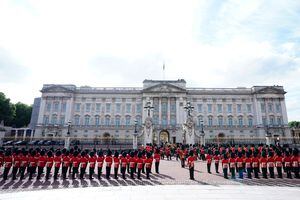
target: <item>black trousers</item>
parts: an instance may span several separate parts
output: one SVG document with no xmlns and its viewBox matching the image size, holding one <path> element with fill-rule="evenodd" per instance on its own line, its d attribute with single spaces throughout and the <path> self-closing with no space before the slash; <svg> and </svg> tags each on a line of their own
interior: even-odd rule
<svg viewBox="0 0 300 200">
<path fill-rule="evenodd" d="M 207 163 L 207 169 L 208 173 L 211 173 L 211 163 Z"/>
<path fill-rule="evenodd" d="M 40 178 L 43 172 L 44 167 L 38 167 L 38 172 L 37 179 L 41 179 Z"/>
<path fill-rule="evenodd" d="M 129 163 L 127 163 L 127 173 L 130 173 L 130 170 Z"/>
<path fill-rule="evenodd" d="M 89 170 L 89 179 L 93 179 L 94 170 L 95 168 L 94 167 L 90 167 Z"/>
<path fill-rule="evenodd" d="M 5 167 L 4 169 L 3 176 L 3 180 L 7 180 L 8 174 L 10 170 L 10 167 Z"/>
<path fill-rule="evenodd" d="M 292 167 L 287 167 L 286 165 L 285 169 L 286 167 L 287 178 L 288 178 L 292 179 L 291 168 Z"/>
<path fill-rule="evenodd" d="M 72 172 L 72 165 L 73 167 L 72 163 L 70 163 L 69 170 L 69 174 L 73 173 Z"/>
<path fill-rule="evenodd" d="M 25 171 L 26 171 L 26 167 L 25 166 L 21 166 L 23 167 L 20 167 L 20 180 L 24 179 Z"/>
<path fill-rule="evenodd" d="M 36 167 L 31 167 L 33 166 L 29 167 L 29 180 L 31 180 L 33 175 L 35 171 L 34 172 L 35 168 Z"/>
<path fill-rule="evenodd" d="M 125 175 L 126 171 L 126 167 L 121 167 L 121 172 L 123 180 L 124 179 L 126 179 Z"/>
<path fill-rule="evenodd" d="M 159 173 L 159 162 L 155 162 L 155 170 L 158 175 Z"/>
<path fill-rule="evenodd" d="M 258 176 L 259 171 L 259 167 L 255 167 L 253 168 L 254 172 L 254 176 L 255 178 L 259 178 L 259 174 Z"/>
<path fill-rule="evenodd" d="M 274 173 L 274 167 L 269 167 L 270 178 L 275 178 Z"/>
<path fill-rule="evenodd" d="M 83 179 L 86 171 L 86 167 L 81 167 L 80 170 L 80 179 Z"/>
<path fill-rule="evenodd" d="M 58 178 L 58 174 L 60 167 L 55 167 L 54 170 L 54 179 L 56 180 Z"/>
<path fill-rule="evenodd" d="M 181 167 L 184 168 L 185 166 L 185 162 L 184 158 L 181 158 Z"/>
<path fill-rule="evenodd" d="M 62 175 L 63 179 L 66 179 L 66 175 L 68 170 L 68 167 L 67 166 L 63 166 L 62 169 Z"/>
<path fill-rule="evenodd" d="M 262 168 L 262 174 L 263 178 L 267 179 L 268 178 L 267 175 L 267 168 Z"/>
<path fill-rule="evenodd" d="M 282 173 L 282 167 L 276 167 L 277 169 L 278 178 L 283 178 Z"/>
<path fill-rule="evenodd" d="M 15 180 L 16 179 L 16 175 L 19 169 L 19 167 L 13 167 L 12 172 L 12 179 Z"/>
<path fill-rule="evenodd" d="M 223 168 L 223 172 L 225 180 L 226 179 L 228 179 L 228 168 Z"/>
<path fill-rule="evenodd" d="M 146 178 L 149 179 L 150 179 L 150 171 L 151 169 L 150 168 L 146 168 Z"/>
<path fill-rule="evenodd" d="M 293 171 L 295 175 L 295 178 L 299 179 L 300 178 L 299 173 L 299 167 L 293 167 Z"/>
<path fill-rule="evenodd" d="M 98 179 L 101 179 L 102 171 L 102 167 L 98 167 Z"/>
<path fill-rule="evenodd" d="M 134 179 L 134 169 L 136 168 L 132 167 L 130 169 L 130 178 L 133 179 Z"/>
<path fill-rule="evenodd" d="M 234 168 L 230 168 L 231 176 L 231 178 L 235 178 L 235 170 L 237 170 L 233 167 Z"/>
<path fill-rule="evenodd" d="M 194 167 L 190 167 L 192 168 L 189 168 L 190 179 L 193 180 L 194 180 Z"/>
<path fill-rule="evenodd" d="M 72 172 L 72 179 L 75 179 L 75 175 L 78 174 L 78 167 L 73 167 Z"/>
<path fill-rule="evenodd" d="M 219 172 L 218 170 L 220 169 L 218 169 L 219 167 L 219 163 L 215 163 L 215 169 L 216 173 L 220 173 Z"/>
<path fill-rule="evenodd" d="M 145 173 L 145 163 L 143 163 L 142 166 L 142 173 Z"/>
<path fill-rule="evenodd" d="M 247 178 L 252 179 L 252 168 L 250 167 L 245 169 L 247 169 Z"/>
<path fill-rule="evenodd" d="M 108 167 L 107 165 L 106 170 L 106 179 L 110 179 L 111 167 Z"/>
<path fill-rule="evenodd" d="M 53 167 L 47 167 L 46 170 L 46 180 L 48 180 L 50 175 L 51 169 Z"/>
<path fill-rule="evenodd" d="M 138 169 L 137 176 L 138 179 L 141 179 L 141 170 L 143 169 Z"/>
<path fill-rule="evenodd" d="M 114 167 L 114 178 L 117 179 L 118 179 L 118 167 Z"/>
</svg>

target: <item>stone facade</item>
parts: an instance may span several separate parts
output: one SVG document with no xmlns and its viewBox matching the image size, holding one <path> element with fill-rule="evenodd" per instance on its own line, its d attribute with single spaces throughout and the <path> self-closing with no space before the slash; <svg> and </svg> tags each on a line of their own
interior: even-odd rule
<svg viewBox="0 0 300 200">
<path fill-rule="evenodd" d="M 73 85 L 67 85 L 45 84 L 42 89 L 42 93 L 37 122 L 35 129 L 35 137 L 62 137 L 66 136 L 68 128 L 67 122 L 71 121 L 70 131 L 71 137 L 88 138 L 95 138 L 112 137 L 116 140 L 122 140 L 131 139 L 136 127 L 140 141 L 145 139 L 144 127 L 151 125 L 151 136 L 153 142 L 158 143 L 167 141 L 171 143 L 179 143 L 184 142 L 187 136 L 183 127 L 192 125 L 195 133 L 193 137 L 195 142 L 199 142 L 201 129 L 203 128 L 207 140 L 218 138 L 264 138 L 267 132 L 274 137 L 290 137 L 285 100 L 285 92 L 282 86 L 254 86 L 250 88 L 188 88 L 184 79 L 177 80 L 145 80 L 142 87 L 99 88 L 86 86 L 80 88 Z M 191 120 L 187 120 L 187 113 L 185 107 L 188 101 L 195 108 L 191 113 Z M 149 101 L 153 108 L 150 112 L 150 119 L 145 108 Z M 137 127 L 133 124 L 137 119 Z"/>
</svg>

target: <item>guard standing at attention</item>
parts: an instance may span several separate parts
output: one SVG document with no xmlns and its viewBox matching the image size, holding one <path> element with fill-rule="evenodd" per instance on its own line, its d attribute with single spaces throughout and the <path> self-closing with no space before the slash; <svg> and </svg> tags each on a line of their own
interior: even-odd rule
<svg viewBox="0 0 300 200">
<path fill-rule="evenodd" d="M 113 161 L 111 156 L 112 154 L 112 153 L 109 149 L 105 158 L 106 166 L 106 179 L 110 179 L 111 168 L 112 162 Z"/>
<path fill-rule="evenodd" d="M 155 166 L 155 170 L 158 175 L 159 173 L 159 169 L 160 157 L 160 153 L 159 149 L 156 149 L 156 153 L 154 154 Z"/>
<path fill-rule="evenodd" d="M 116 151 L 113 158 L 114 166 L 114 178 L 117 179 L 118 179 L 118 175 L 117 177 L 118 173 L 119 165 L 120 164 L 119 153 L 120 152 Z"/>
<path fill-rule="evenodd" d="M 187 160 L 187 164 L 189 168 L 190 178 L 192 180 L 194 180 L 194 159 L 193 152 L 192 149 L 189 153 L 189 156 Z"/>
</svg>

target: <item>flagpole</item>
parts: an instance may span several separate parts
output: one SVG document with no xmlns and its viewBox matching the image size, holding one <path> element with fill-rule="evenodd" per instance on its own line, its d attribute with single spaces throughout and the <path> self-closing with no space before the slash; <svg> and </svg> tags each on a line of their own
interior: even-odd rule
<svg viewBox="0 0 300 200">
<path fill-rule="evenodd" d="M 163 80 L 165 80 L 165 63 L 163 63 Z"/>
</svg>

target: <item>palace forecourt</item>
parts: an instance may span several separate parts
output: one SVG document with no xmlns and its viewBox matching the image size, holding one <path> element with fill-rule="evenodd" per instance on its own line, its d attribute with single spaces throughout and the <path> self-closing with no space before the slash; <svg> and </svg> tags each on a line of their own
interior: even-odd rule
<svg viewBox="0 0 300 200">
<path fill-rule="evenodd" d="M 267 137 L 267 143 L 273 143 L 277 140 L 283 140 L 290 137 L 285 99 L 285 92 L 283 86 L 254 86 L 250 88 L 241 87 L 233 88 L 187 88 L 185 79 L 177 80 L 144 80 L 141 87 L 120 87 L 116 88 L 104 87 L 96 87 L 55 84 L 44 84 L 41 90 L 41 96 L 35 100 L 31 122 L 34 132 L 29 137 L 39 139 L 64 139 L 68 136 L 71 140 L 93 140 L 113 144 L 136 143 L 136 145 L 151 143 L 159 144 L 164 143 L 183 143 L 188 144 L 203 143 L 241 142 L 248 143 L 265 143 Z"/>
</svg>

